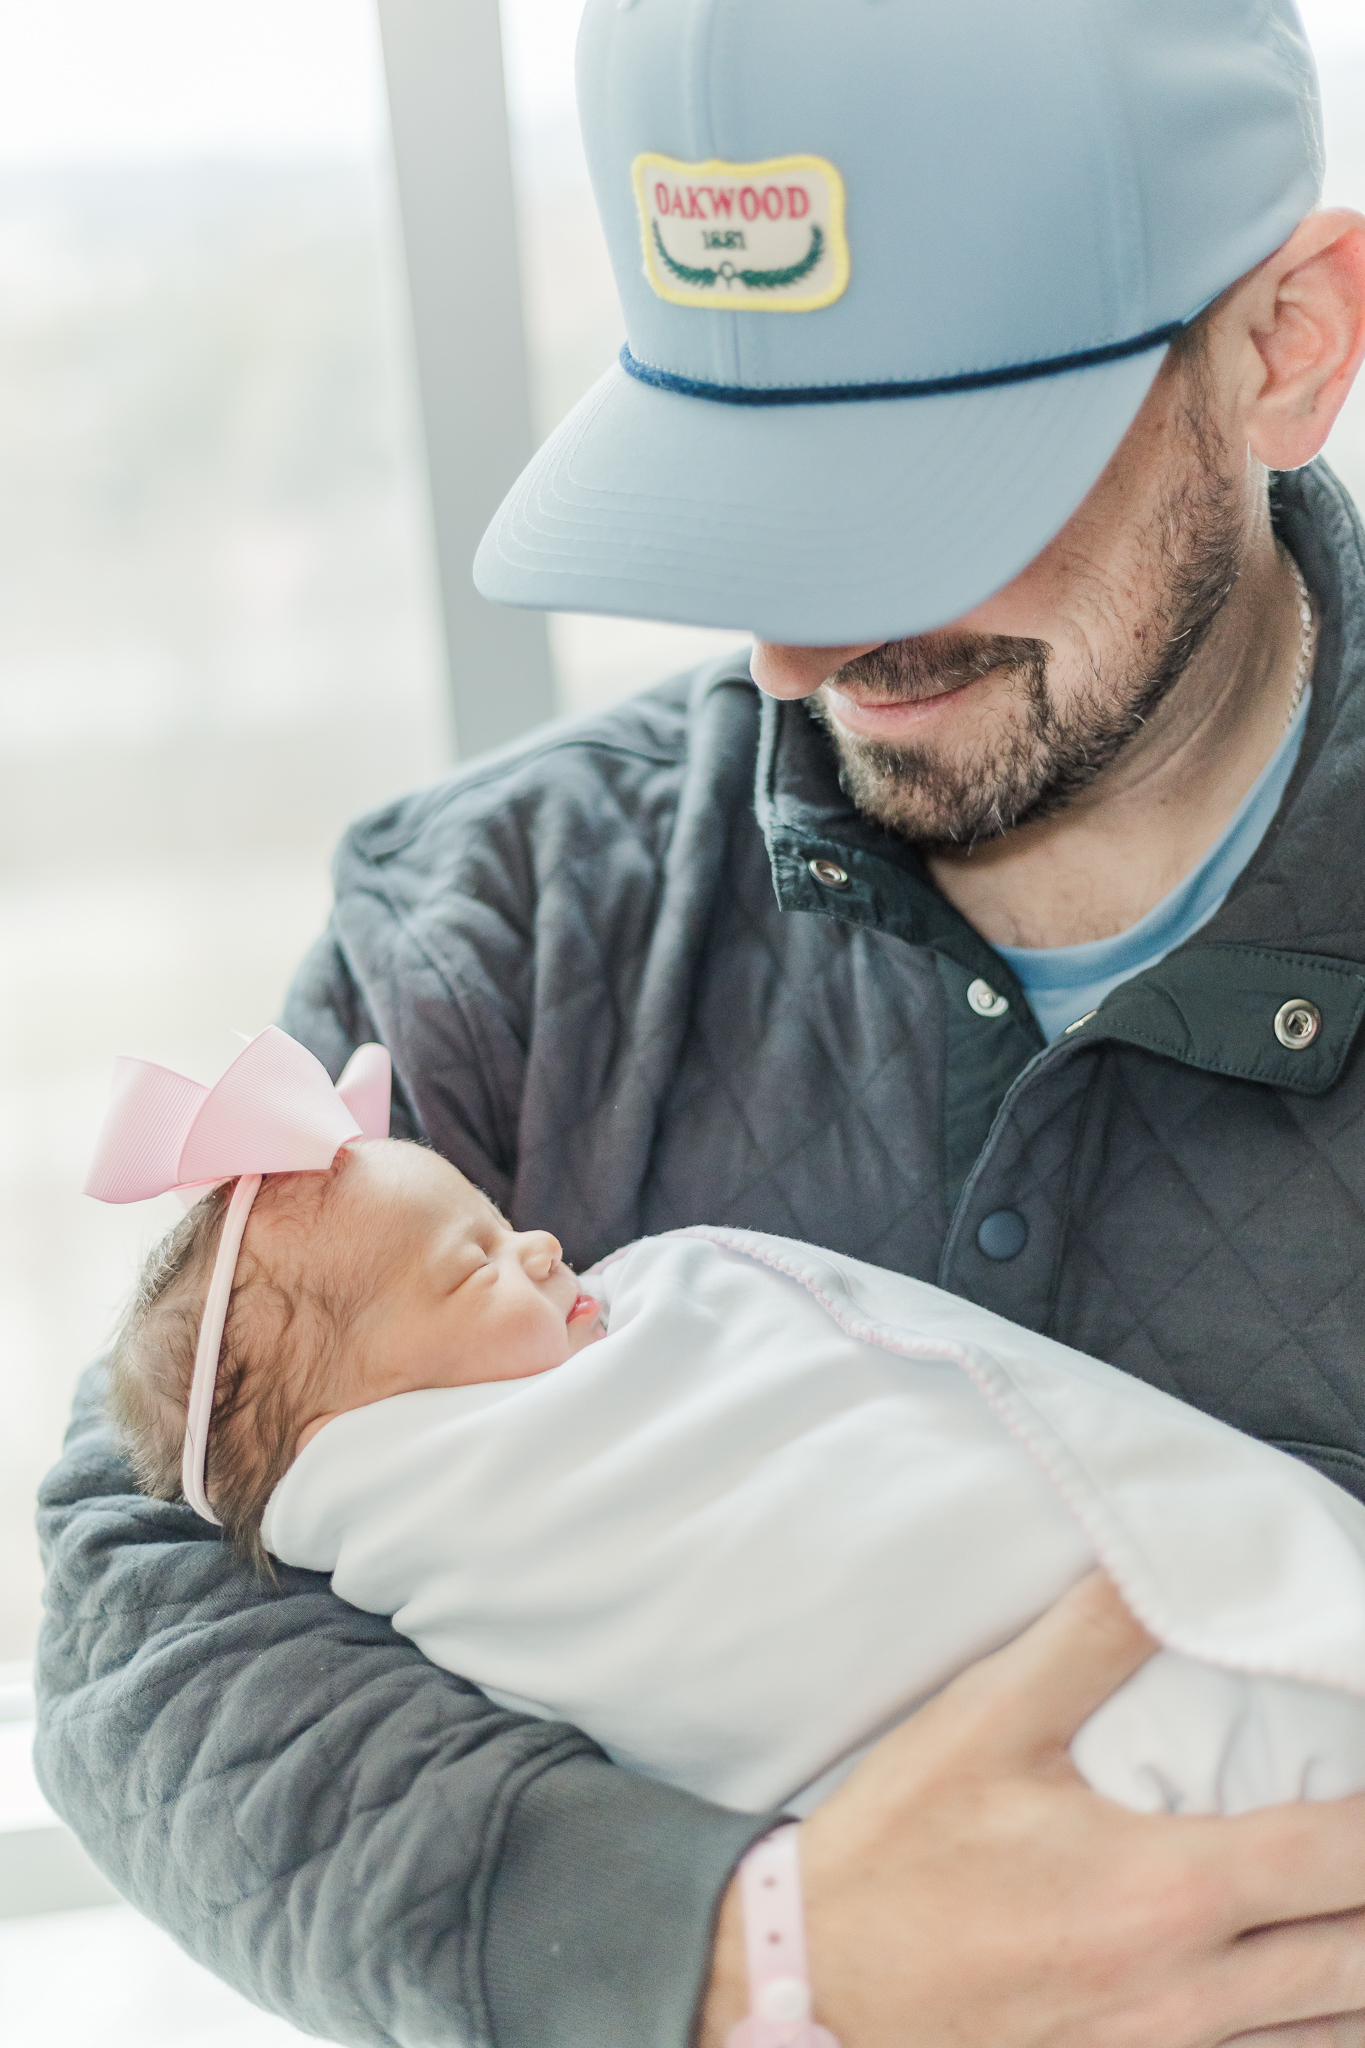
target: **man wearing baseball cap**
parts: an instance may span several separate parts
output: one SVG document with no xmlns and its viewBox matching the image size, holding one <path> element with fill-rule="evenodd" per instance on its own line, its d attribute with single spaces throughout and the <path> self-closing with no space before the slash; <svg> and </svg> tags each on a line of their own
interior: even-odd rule
<svg viewBox="0 0 1365 2048">
<path fill-rule="evenodd" d="M 1317 210 L 1322 156 L 1314 68 L 1290 0 L 589 0 L 578 60 L 584 136 L 627 323 L 623 354 L 513 487 L 478 556 L 479 587 L 499 601 L 750 628 L 754 666 L 724 660 L 593 721 L 554 729 L 358 826 L 340 852 L 334 922 L 296 981 L 284 1022 L 332 1067 L 376 1035 L 394 1054 L 398 1133 L 425 1137 L 521 1220 L 552 1224 L 577 1263 L 640 1234 L 702 1219 L 786 1233 L 923 1276 L 1169 1389 L 1365 1493 L 1365 894 L 1365 533 L 1319 453 L 1365 351 L 1365 219 Z M 748 2021 L 743 1860 L 776 1819 L 716 1809 L 611 1766 L 576 1732 L 503 1712 L 301 1573 L 267 1594 L 240 1574 L 186 1509 L 139 1501 L 95 1412 L 51 1482 L 43 1767 L 53 1797 L 124 1889 L 257 1999 L 337 2041 L 488 2041 L 500 2048 L 720 2048 L 812 2048 L 801 1978 Z M 1134 1816 L 1098 1800 L 1067 1766 L 1070 1735 L 1151 1648 L 1103 1584 L 1090 1583 L 885 1741 L 799 1831 L 813 2019 L 849 2048 L 1192 2048 L 1272 2039 L 1287 2048 L 1365 2043 L 1365 1801 L 1295 1806 L 1227 1821 Z"/>
</svg>

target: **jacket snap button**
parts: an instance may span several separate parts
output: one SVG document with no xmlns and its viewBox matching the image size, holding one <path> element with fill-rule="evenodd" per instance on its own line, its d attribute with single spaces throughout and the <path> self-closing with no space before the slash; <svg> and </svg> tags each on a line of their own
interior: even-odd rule
<svg viewBox="0 0 1365 2048">
<path fill-rule="evenodd" d="M 992 1213 L 982 1220 L 977 1233 L 977 1243 L 983 1254 L 994 1261 L 1003 1262 L 1014 1258 L 1023 1250 L 1029 1235 L 1027 1221 L 1017 1212 L 1006 1209 Z"/>
<path fill-rule="evenodd" d="M 846 888 L 849 884 L 849 876 L 846 870 L 832 861 L 821 858 L 813 858 L 807 862 L 809 871 L 815 880 L 823 886 L 836 889 Z"/>
<path fill-rule="evenodd" d="M 978 978 L 969 985 L 967 992 L 967 1000 L 972 1010 L 981 1017 L 994 1018 L 1002 1016 L 1009 1011 L 1010 1003 L 1008 998 L 1000 994 L 985 980 Z"/>
<path fill-rule="evenodd" d="M 1274 1017 L 1274 1032 L 1280 1044 L 1290 1050 L 1301 1050 L 1309 1047 L 1320 1033 L 1323 1018 L 1317 1007 L 1306 999 L 1292 999 L 1281 1006 Z"/>
</svg>

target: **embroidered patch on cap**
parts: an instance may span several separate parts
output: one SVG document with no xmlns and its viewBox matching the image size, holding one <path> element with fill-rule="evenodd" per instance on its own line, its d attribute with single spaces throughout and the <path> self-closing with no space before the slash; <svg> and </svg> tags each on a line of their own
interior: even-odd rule
<svg viewBox="0 0 1365 2048">
<path fill-rule="evenodd" d="M 687 162 L 648 152 L 635 159 L 631 173 L 641 221 L 646 276 L 658 296 L 678 305 L 748 311 L 809 312 L 828 306 L 842 295 L 849 281 L 850 261 L 844 221 L 844 185 L 833 164 L 816 156 L 796 155 L 752 163 Z"/>
</svg>

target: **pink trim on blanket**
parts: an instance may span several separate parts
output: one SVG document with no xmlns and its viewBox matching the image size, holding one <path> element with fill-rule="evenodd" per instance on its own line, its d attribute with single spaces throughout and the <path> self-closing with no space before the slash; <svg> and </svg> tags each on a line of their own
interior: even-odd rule
<svg viewBox="0 0 1365 2048">
<path fill-rule="evenodd" d="M 1200 1641 L 1161 1604 L 1161 1592 L 1151 1582 L 1150 1569 L 1121 1525 L 1116 1525 L 1077 1454 L 1058 1440 L 1049 1424 L 1042 1436 L 1019 1410 L 1033 1410 L 1028 1396 L 998 1367 L 998 1378 L 987 1370 L 973 1348 L 949 1340 L 906 1337 L 874 1318 L 854 1316 L 822 1286 L 814 1273 L 765 1245 L 746 1242 L 742 1234 L 711 1226 L 687 1226 L 640 1240 L 605 1256 L 582 1278 L 585 1285 L 645 1243 L 687 1238 L 707 1243 L 762 1264 L 803 1287 L 846 1335 L 900 1356 L 951 1363 L 963 1371 L 1001 1423 L 1025 1449 L 1090 1541 L 1098 1562 L 1115 1583 L 1138 1622 L 1163 1645 L 1208 1664 L 1244 1674 L 1281 1677 L 1365 1696 L 1365 1688 L 1348 1687 L 1339 1676 L 1320 1673 L 1282 1659 L 1241 1659 Z"/>
</svg>

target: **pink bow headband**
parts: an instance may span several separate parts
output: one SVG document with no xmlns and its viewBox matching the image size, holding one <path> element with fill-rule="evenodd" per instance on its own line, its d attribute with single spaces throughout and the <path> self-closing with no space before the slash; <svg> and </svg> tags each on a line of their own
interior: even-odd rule
<svg viewBox="0 0 1365 2048">
<path fill-rule="evenodd" d="M 388 1137 L 392 1067 L 387 1051 L 377 1043 L 358 1047 L 335 1085 L 316 1056 L 275 1026 L 254 1037 L 212 1088 L 149 1062 L 120 1056 L 115 1064 L 113 1088 L 84 1192 L 108 1203 L 129 1203 L 173 1191 L 191 1203 L 229 1178 L 237 1180 L 225 1219 L 199 1329 L 188 1406 L 181 1476 L 185 1499 L 203 1519 L 217 1523 L 204 1489 L 205 1457 L 224 1327 L 246 1220 L 265 1173 L 327 1170 L 342 1147 L 363 1139 Z"/>
</svg>

